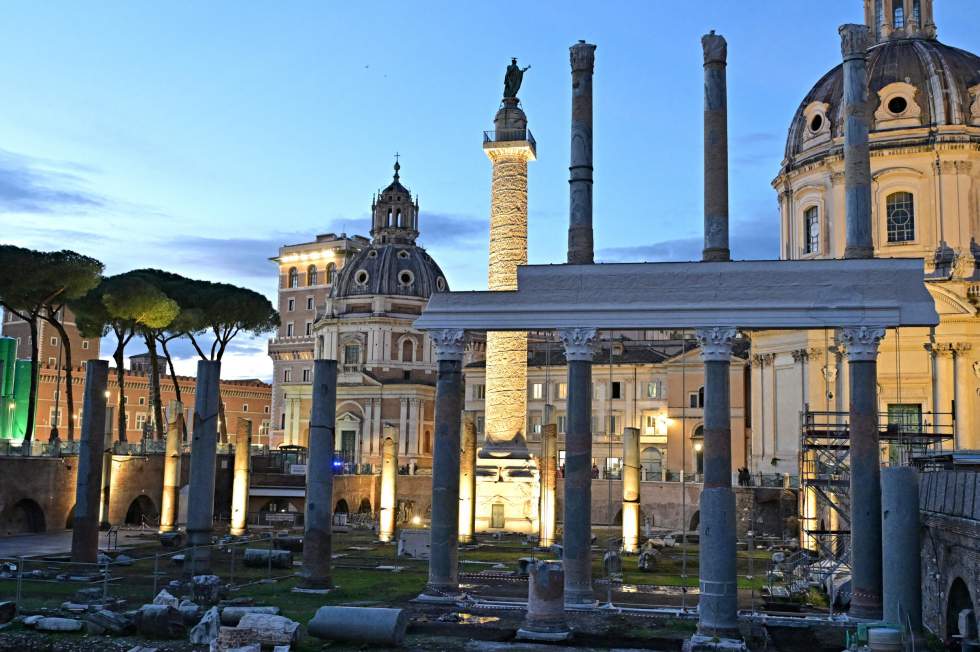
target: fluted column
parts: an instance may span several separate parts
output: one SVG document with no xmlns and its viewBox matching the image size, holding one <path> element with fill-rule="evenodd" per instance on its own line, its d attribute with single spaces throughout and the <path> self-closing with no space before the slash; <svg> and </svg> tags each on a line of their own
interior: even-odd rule
<svg viewBox="0 0 980 652">
<path fill-rule="evenodd" d="M 108 375 L 108 362 L 103 360 L 91 360 L 86 365 L 86 376 L 84 392 L 81 430 L 79 446 L 71 553 L 71 561 L 83 563 L 96 563 L 98 554 L 100 497 L 102 470 L 102 458 L 105 438 L 106 400 L 106 391 Z"/>
<path fill-rule="evenodd" d="M 333 461 L 335 449 L 335 434 L 337 382 L 337 360 L 315 360 L 313 369 L 312 402 L 309 429 L 309 442 L 306 484 L 306 497 L 303 548 L 303 568 L 301 573 L 305 588 L 324 589 L 332 586 L 331 567 L 332 545 L 333 477 Z"/>
<path fill-rule="evenodd" d="M 729 236 L 727 98 L 727 44 L 725 38 L 712 32 L 702 37 L 704 64 L 704 238 L 703 261 L 730 261 Z"/>
<path fill-rule="evenodd" d="M 699 633 L 706 636 L 730 637 L 738 634 L 737 605 L 735 497 L 732 488 L 730 384 L 730 362 L 734 340 L 737 333 L 736 328 L 716 327 L 696 330 L 705 372 L 703 486 L 700 498 Z"/>
<path fill-rule="evenodd" d="M 230 533 L 234 536 L 243 536 L 247 530 L 248 499 L 250 476 L 250 454 L 252 435 L 252 424 L 251 420 L 239 417 L 237 423 L 234 455 L 234 468 Z"/>
<path fill-rule="evenodd" d="M 871 176 L 869 143 L 870 111 L 868 96 L 867 50 L 870 45 L 869 29 L 866 25 L 848 24 L 840 27 L 841 44 L 844 74 L 844 88 L 843 95 L 846 237 L 845 258 L 871 258 L 874 254 L 871 219 Z"/>
<path fill-rule="evenodd" d="M 167 426 L 162 499 L 161 504 L 160 533 L 172 532 L 176 529 L 177 503 L 180 485 L 181 437 L 181 423 L 183 412 L 182 402 L 178 401 L 172 401 L 167 412 Z"/>
<path fill-rule="evenodd" d="M 568 370 L 567 391 L 566 443 L 564 488 L 564 514 L 563 561 L 565 572 L 565 604 L 594 604 L 591 580 L 591 480 L 592 454 L 591 409 L 592 405 L 591 382 L 592 360 L 597 334 L 595 329 L 587 328 L 560 329 L 559 334 L 564 347 Z"/>
<path fill-rule="evenodd" d="M 595 45 L 580 41 L 569 49 L 572 74 L 572 105 L 571 134 L 569 226 L 568 233 L 568 264 L 590 264 L 594 262 L 592 216 L 593 164 L 593 78 Z"/>
<path fill-rule="evenodd" d="M 188 544 L 192 546 L 210 546 L 213 524 L 219 391 L 220 361 L 199 360 L 197 369 L 194 420 L 190 460 L 187 527 Z M 207 547 L 192 551 L 192 563 L 185 565 L 196 573 L 206 572 L 210 565 L 210 551 Z"/>
<path fill-rule="evenodd" d="M 850 442 L 850 489 L 852 565 L 852 586 L 851 615 L 856 618 L 876 620 L 882 618 L 882 544 L 880 462 L 877 393 L 877 359 L 879 344 L 885 333 L 884 328 L 863 326 L 842 329 L 842 337 L 847 349 L 849 364 L 850 390 L 849 426 Z"/>
<path fill-rule="evenodd" d="M 475 540 L 476 468 L 477 438 L 475 416 L 474 412 L 465 412 L 461 448 L 460 476 L 459 525 L 458 537 L 460 543 L 471 543 Z"/>
<path fill-rule="evenodd" d="M 433 456 L 429 575 L 422 599 L 453 600 L 459 594 L 458 571 L 458 534 L 460 466 L 460 430 L 463 401 L 463 385 L 462 362 L 464 347 L 464 331 L 459 329 L 436 329 L 428 332 L 435 347 L 438 367 L 435 414 L 435 443 Z"/>
</svg>

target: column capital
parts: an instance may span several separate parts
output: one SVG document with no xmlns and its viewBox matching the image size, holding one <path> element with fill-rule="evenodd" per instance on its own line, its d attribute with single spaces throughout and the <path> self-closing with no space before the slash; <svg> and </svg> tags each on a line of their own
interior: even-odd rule
<svg viewBox="0 0 980 652">
<path fill-rule="evenodd" d="M 557 330 L 565 350 L 566 361 L 592 361 L 596 343 L 597 335 L 597 330 L 594 328 L 567 328 Z"/>
<path fill-rule="evenodd" d="M 841 39 L 841 50 L 844 61 L 858 58 L 865 59 L 867 56 L 867 51 L 870 46 L 870 30 L 868 26 L 857 24 L 846 24 L 839 27 L 839 32 Z"/>
<path fill-rule="evenodd" d="M 592 72 L 594 69 L 594 53 L 597 46 L 581 40 L 570 48 L 570 62 L 572 71 L 583 71 Z"/>
<path fill-rule="evenodd" d="M 465 331 L 461 329 L 434 329 L 427 332 L 433 343 L 435 350 L 435 356 L 437 361 L 448 360 L 462 360 L 465 346 Z"/>
<path fill-rule="evenodd" d="M 737 334 L 737 329 L 733 327 L 712 327 L 710 328 L 700 328 L 696 330 L 696 336 L 701 352 L 701 359 L 706 362 L 713 361 L 720 361 L 725 362 L 730 361 L 734 340 Z"/>
<path fill-rule="evenodd" d="M 841 335 L 846 347 L 849 361 L 876 361 L 880 342 L 885 334 L 885 328 L 873 326 L 859 326 L 841 328 Z"/>
<path fill-rule="evenodd" d="M 701 40 L 704 58 L 704 65 L 718 63 L 723 65 L 727 65 L 727 43 L 724 37 L 715 34 L 714 29 L 708 34 L 704 35 Z"/>
</svg>

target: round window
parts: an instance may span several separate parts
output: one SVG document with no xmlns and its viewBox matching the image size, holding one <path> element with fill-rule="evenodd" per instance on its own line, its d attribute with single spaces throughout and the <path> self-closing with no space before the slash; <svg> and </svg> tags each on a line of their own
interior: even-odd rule
<svg viewBox="0 0 980 652">
<path fill-rule="evenodd" d="M 446 282 L 444 278 L 440 276 L 440 277 L 437 278 L 436 285 L 438 291 L 445 291 L 446 289 Z"/>
<path fill-rule="evenodd" d="M 822 114 L 815 114 L 811 120 L 810 125 L 810 130 L 814 132 L 818 132 L 823 125 L 824 120 Z"/>
<path fill-rule="evenodd" d="M 368 252 L 367 256 L 370 258 L 374 258 L 378 256 L 377 250 L 372 249 Z"/>
<path fill-rule="evenodd" d="M 399 273 L 399 283 L 404 286 L 409 286 L 414 282 L 414 277 L 411 271 L 405 270 Z"/>
<path fill-rule="evenodd" d="M 908 107 L 908 101 L 903 97 L 895 97 L 888 101 L 887 107 L 890 112 L 897 115 L 904 113 Z"/>
<path fill-rule="evenodd" d="M 360 270 L 355 274 L 354 281 L 359 285 L 366 285 L 368 281 L 369 277 L 368 272 L 364 270 Z"/>
</svg>

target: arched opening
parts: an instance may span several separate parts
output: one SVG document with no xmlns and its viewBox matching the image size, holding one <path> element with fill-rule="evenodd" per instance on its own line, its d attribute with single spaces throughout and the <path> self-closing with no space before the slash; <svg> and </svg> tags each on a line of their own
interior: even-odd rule
<svg viewBox="0 0 980 652">
<path fill-rule="evenodd" d="M 390 208 L 387 212 L 386 222 L 386 226 L 390 227 L 391 225 L 392 227 L 392 211 Z"/>
<path fill-rule="evenodd" d="M 0 532 L 8 535 L 46 532 L 45 518 L 42 508 L 33 500 L 25 498 L 6 508 L 0 515 Z"/>
<path fill-rule="evenodd" d="M 333 284 L 336 272 L 336 264 L 331 262 L 326 267 L 326 284 Z"/>
<path fill-rule="evenodd" d="M 650 446 L 641 450 L 641 467 L 645 472 L 648 480 L 661 478 L 662 473 L 662 462 L 663 456 L 661 450 L 654 446 Z"/>
<path fill-rule="evenodd" d="M 318 285 L 318 271 L 315 265 L 310 265 L 307 270 L 307 285 L 309 286 Z"/>
<path fill-rule="evenodd" d="M 700 511 L 695 511 L 690 518 L 688 530 L 691 531 L 696 531 L 699 529 L 700 519 Z"/>
<path fill-rule="evenodd" d="M 288 288 L 294 288 L 299 287 L 299 281 L 298 270 L 294 267 L 289 269 L 288 276 Z"/>
<path fill-rule="evenodd" d="M 345 499 L 340 499 L 336 504 L 334 511 L 335 514 L 349 514 L 350 510 L 348 504 Z"/>
<path fill-rule="evenodd" d="M 803 223 L 804 253 L 809 254 L 818 253 L 820 248 L 819 241 L 819 209 L 816 205 L 805 209 Z"/>
<path fill-rule="evenodd" d="M 404 362 L 414 362 L 414 342 L 410 339 L 406 339 L 402 342 L 401 351 L 401 360 Z"/>
<path fill-rule="evenodd" d="M 365 497 L 361 501 L 358 509 L 358 513 L 363 514 L 369 514 L 373 512 L 369 498 Z"/>
<path fill-rule="evenodd" d="M 905 17 L 904 8 L 901 0 L 897 0 L 894 5 L 893 12 L 893 25 L 895 29 L 901 29 L 905 27 Z"/>
<path fill-rule="evenodd" d="M 152 500 L 145 495 L 138 495 L 130 504 L 125 517 L 125 524 L 130 525 L 156 525 L 159 519 L 159 514 Z"/>
<path fill-rule="evenodd" d="M 946 613 L 946 637 L 948 641 L 954 636 L 962 634 L 959 630 L 959 615 L 962 610 L 973 610 L 973 605 L 969 589 L 962 578 L 957 577 L 950 587 Z"/>
</svg>

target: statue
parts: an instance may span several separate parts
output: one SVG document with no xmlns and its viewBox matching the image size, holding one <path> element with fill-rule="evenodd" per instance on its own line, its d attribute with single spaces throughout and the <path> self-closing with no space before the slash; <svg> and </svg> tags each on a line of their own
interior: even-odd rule
<svg viewBox="0 0 980 652">
<path fill-rule="evenodd" d="M 512 98 L 516 98 L 522 82 L 524 72 L 528 70 L 530 65 L 522 69 L 517 64 L 517 59 L 512 57 L 512 62 L 507 68 L 505 76 L 504 95 L 504 99 Z"/>
</svg>

